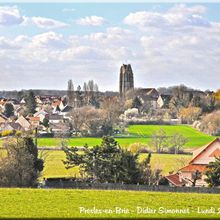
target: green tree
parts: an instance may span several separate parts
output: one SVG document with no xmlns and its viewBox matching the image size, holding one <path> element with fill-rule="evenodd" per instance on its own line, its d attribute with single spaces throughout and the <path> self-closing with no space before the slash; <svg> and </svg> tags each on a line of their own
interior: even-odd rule
<svg viewBox="0 0 220 220">
<path fill-rule="evenodd" d="M 140 111 L 141 106 L 142 108 L 142 103 L 140 99 L 136 96 L 133 100 L 132 103 L 132 108 L 136 108 Z"/>
<path fill-rule="evenodd" d="M 100 104 L 96 95 L 97 94 L 93 94 L 90 98 L 89 100 L 89 104 L 95 107 L 95 108 L 99 108 L 100 106 Z"/>
<path fill-rule="evenodd" d="M 69 80 L 68 83 L 67 91 L 68 103 L 70 106 L 73 106 L 74 102 L 74 86 L 72 80 Z"/>
<path fill-rule="evenodd" d="M 63 149 L 66 154 L 66 160 L 64 163 L 67 169 L 72 167 L 79 166 L 81 172 L 85 174 L 85 176 L 90 177 L 99 182 L 122 183 L 138 183 L 140 175 L 138 164 L 138 154 L 134 154 L 121 148 L 118 144 L 113 138 L 109 137 L 103 137 L 103 140 L 100 146 L 96 146 L 89 149 L 87 145 L 84 148 L 83 154 L 76 148 L 70 148 L 64 147 Z"/>
<path fill-rule="evenodd" d="M 83 93 L 81 89 L 81 87 L 79 84 L 76 91 L 76 97 L 77 103 L 76 104 L 77 106 L 75 107 L 79 107 L 78 108 L 83 106 L 84 104 L 84 97 Z"/>
<path fill-rule="evenodd" d="M 47 128 L 49 127 L 49 120 L 46 116 L 43 120 L 42 124 Z"/>
<path fill-rule="evenodd" d="M 25 99 L 26 103 L 27 111 L 28 115 L 29 113 L 32 114 L 33 114 L 37 111 L 35 110 L 37 106 L 34 94 L 35 93 L 31 90 L 29 91 L 28 92 Z"/>
<path fill-rule="evenodd" d="M 210 162 L 208 166 L 207 167 L 208 169 L 205 174 L 206 174 L 207 178 L 205 180 L 211 187 L 215 187 L 220 186 L 220 157 L 217 157 L 214 162 Z"/>
<path fill-rule="evenodd" d="M 5 106 L 4 115 L 8 118 L 12 116 L 14 116 L 14 106 L 10 103 L 6 103 Z"/>
</svg>

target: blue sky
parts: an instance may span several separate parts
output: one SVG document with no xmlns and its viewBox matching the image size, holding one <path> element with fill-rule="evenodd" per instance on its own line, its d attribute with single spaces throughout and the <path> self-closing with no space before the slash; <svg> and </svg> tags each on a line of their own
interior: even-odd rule
<svg viewBox="0 0 220 220">
<path fill-rule="evenodd" d="M 5 79 L 0 81 L 0 89 L 23 89 L 32 88 L 65 89 L 68 79 L 72 78 L 75 86 L 93 78 L 100 86 L 100 90 L 118 90 L 118 72 L 121 64 L 127 62 L 131 63 L 135 76 L 135 87 L 152 87 L 169 86 L 183 83 L 189 86 L 201 89 L 218 89 L 220 81 L 220 3 L 192 3 L 188 4 L 158 3 L 58 3 L 6 3 L 0 5 L 0 57 L 2 69 L 0 74 Z"/>
</svg>

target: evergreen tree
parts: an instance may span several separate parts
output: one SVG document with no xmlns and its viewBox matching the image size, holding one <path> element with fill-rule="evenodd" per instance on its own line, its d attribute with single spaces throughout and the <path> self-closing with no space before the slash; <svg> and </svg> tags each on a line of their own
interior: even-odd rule
<svg viewBox="0 0 220 220">
<path fill-rule="evenodd" d="M 74 86 L 72 80 L 69 80 L 68 83 L 67 93 L 68 101 L 70 106 L 73 106 L 74 100 Z"/>
<path fill-rule="evenodd" d="M 34 93 L 31 89 L 27 94 L 26 97 L 25 102 L 26 100 L 27 113 L 33 114 L 37 111 L 35 110 L 37 106 L 35 98 Z"/>
<path fill-rule="evenodd" d="M 122 149 L 114 139 L 110 137 L 104 137 L 102 142 L 100 146 L 96 146 L 90 149 L 86 144 L 83 155 L 77 148 L 70 148 L 64 147 L 63 149 L 66 154 L 66 161 L 63 161 L 67 169 L 72 167 L 79 166 L 81 172 L 83 172 L 86 176 L 91 177 L 95 180 L 99 182 L 122 183 L 138 183 L 139 179 L 138 154 L 133 154 L 126 150 Z"/>
<path fill-rule="evenodd" d="M 140 99 L 136 96 L 133 100 L 132 103 L 132 108 L 137 108 L 139 111 L 142 105 L 142 103 Z"/>
<path fill-rule="evenodd" d="M 76 92 L 77 107 L 82 107 L 84 104 L 83 100 L 84 96 L 83 98 L 83 92 L 81 91 L 81 87 L 79 84 L 76 91 Z"/>
<path fill-rule="evenodd" d="M 206 174 L 207 178 L 206 177 L 206 181 L 210 186 L 215 187 L 220 186 L 220 157 L 217 157 L 215 161 L 216 162 L 210 162 L 208 166 L 207 167 L 208 169 L 205 174 Z"/>
<path fill-rule="evenodd" d="M 8 118 L 12 116 L 14 116 L 14 106 L 10 103 L 6 103 L 5 106 L 4 115 Z"/>
</svg>

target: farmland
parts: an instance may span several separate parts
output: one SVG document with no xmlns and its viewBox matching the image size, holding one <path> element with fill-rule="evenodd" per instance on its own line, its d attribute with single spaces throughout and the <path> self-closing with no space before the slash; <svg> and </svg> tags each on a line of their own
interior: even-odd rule
<svg viewBox="0 0 220 220">
<path fill-rule="evenodd" d="M 63 160 L 65 160 L 65 153 L 62 151 L 43 151 L 42 155 L 45 161 L 45 167 L 42 176 L 45 177 L 58 177 L 63 176 L 61 177 L 68 176 L 78 176 L 79 172 L 77 167 L 66 170 L 62 161 Z M 152 156 L 151 163 L 153 168 L 158 168 L 162 169 L 162 173 L 165 175 L 169 173 L 171 171 L 176 171 L 183 166 L 190 160 L 192 156 L 190 155 L 184 155 L 164 154 L 153 154 Z M 146 158 L 146 154 L 141 154 L 140 156 L 140 160 L 142 160 Z"/>
<path fill-rule="evenodd" d="M 166 132 L 167 136 L 170 136 L 177 132 L 180 133 L 188 139 L 188 141 L 184 147 L 189 149 L 199 147 L 204 145 L 214 140 L 214 137 L 210 136 L 198 131 L 190 126 L 182 125 L 132 125 L 127 128 L 125 133 L 115 137 L 115 138 L 122 147 L 128 147 L 130 144 L 139 142 L 147 145 L 151 139 L 152 134 L 157 130 L 162 129 Z M 91 146 L 97 145 L 101 143 L 101 138 L 75 137 L 77 138 L 71 138 L 67 139 L 68 146 L 83 146 L 87 143 L 90 147 Z M 38 141 L 39 146 L 60 146 L 61 139 L 57 138 L 39 138 Z"/>
<path fill-rule="evenodd" d="M 122 191 L 116 190 L 114 191 L 96 190 L 46 189 L 6 189 L 0 189 L 0 203 L 5 205 L 1 207 L 0 216 L 2 218 L 47 218 L 57 217 L 61 218 L 82 217 L 82 218 L 89 217 L 115 217 L 119 218 L 122 217 L 126 218 L 131 217 L 137 218 L 150 217 L 166 218 L 177 217 L 187 218 L 198 217 L 202 218 L 220 217 L 217 213 L 220 206 L 220 195 L 214 194 L 180 193 L 143 192 L 137 191 Z M 176 210 L 189 209 L 189 213 L 184 214 L 170 213 L 159 213 L 160 207 L 163 207 L 163 210 Z M 137 206 L 145 209 L 148 207 L 156 210 L 155 214 L 139 213 L 137 211 Z M 214 214 L 201 214 L 197 212 L 198 207 L 201 209 L 208 209 L 212 207 L 217 212 Z M 80 212 L 80 207 L 83 207 L 88 210 L 101 210 L 101 214 Z M 127 213 L 119 212 L 122 210 L 128 209 Z M 109 210 L 110 214 L 104 212 L 104 210 Z"/>
<path fill-rule="evenodd" d="M 215 137 L 205 134 L 189 126 L 185 125 L 130 125 L 123 134 L 117 135 L 115 137 L 116 141 L 123 147 L 127 147 L 133 143 L 142 143 L 147 145 L 150 142 L 152 134 L 157 130 L 162 129 L 166 132 L 167 136 L 170 136 L 176 133 L 180 133 L 189 140 L 188 141 L 183 148 L 190 149 L 200 147 L 212 141 Z M 91 137 L 76 137 L 65 139 L 68 146 L 84 146 L 86 143 L 89 146 L 93 146 L 101 144 L 102 138 Z M 38 138 L 38 147 L 56 147 L 61 146 L 61 142 L 64 139 L 59 138 Z M 2 145 L 2 140 L 0 140 L 0 145 Z M 149 146 L 146 147 L 150 148 Z"/>
</svg>

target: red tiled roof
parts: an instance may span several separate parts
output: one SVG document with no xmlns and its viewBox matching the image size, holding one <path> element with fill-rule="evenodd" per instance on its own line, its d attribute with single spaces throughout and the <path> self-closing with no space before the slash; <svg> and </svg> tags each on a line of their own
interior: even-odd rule
<svg viewBox="0 0 220 220">
<path fill-rule="evenodd" d="M 219 157 L 220 155 L 220 149 L 217 149 L 208 156 L 210 157 Z"/>
<path fill-rule="evenodd" d="M 55 107 L 60 105 L 61 101 L 57 101 L 53 103 L 52 102 L 52 106 L 54 106 Z"/>
<path fill-rule="evenodd" d="M 30 117 L 30 119 L 29 117 L 30 121 L 40 121 L 40 117 Z"/>
<path fill-rule="evenodd" d="M 203 149 L 188 163 L 191 164 L 196 160 L 194 159 L 196 159 L 201 156 L 201 153 L 202 155 L 204 151 L 205 152 L 211 145 L 212 147 L 212 144 L 216 142 L 220 142 L 220 138 L 216 138 L 216 139 L 203 148 L 202 146 Z"/>
<path fill-rule="evenodd" d="M 172 174 L 170 175 L 165 177 L 166 179 L 174 185 L 177 186 L 181 186 L 185 185 L 186 182 L 183 180 L 181 182 L 179 175 L 177 174 Z"/>
<path fill-rule="evenodd" d="M 207 169 L 206 165 L 194 164 L 190 164 L 180 169 L 181 172 L 193 172 L 197 170 L 200 172 L 205 172 Z"/>
</svg>

